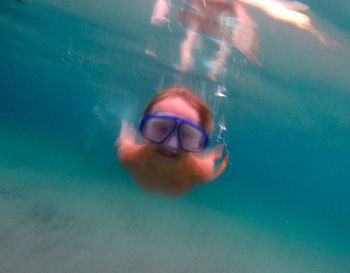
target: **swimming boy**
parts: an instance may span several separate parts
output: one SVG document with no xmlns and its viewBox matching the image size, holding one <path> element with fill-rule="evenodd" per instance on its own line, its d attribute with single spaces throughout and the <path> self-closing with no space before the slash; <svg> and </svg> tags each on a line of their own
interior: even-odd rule
<svg viewBox="0 0 350 273">
<path fill-rule="evenodd" d="M 220 175 L 225 169 L 228 158 L 228 153 L 219 166 L 215 166 L 215 161 L 222 157 L 222 145 L 217 146 L 204 153 L 209 141 L 208 133 L 212 132 L 212 117 L 209 109 L 196 95 L 184 88 L 170 88 L 156 95 L 147 106 L 139 126 L 139 132 L 145 140 L 144 144 L 136 144 L 136 131 L 123 121 L 121 132 L 115 144 L 119 160 L 123 166 L 129 170 L 140 186 L 146 190 L 174 195 L 180 195 L 186 193 L 197 185 L 204 184 Z"/>
</svg>

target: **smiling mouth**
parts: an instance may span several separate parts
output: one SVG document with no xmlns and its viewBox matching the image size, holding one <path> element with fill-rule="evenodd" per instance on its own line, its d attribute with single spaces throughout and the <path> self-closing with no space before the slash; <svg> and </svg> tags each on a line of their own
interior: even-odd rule
<svg viewBox="0 0 350 273">
<path fill-rule="evenodd" d="M 161 156 L 169 159 L 174 159 L 178 157 L 179 155 L 178 153 L 174 152 L 164 149 L 159 149 L 158 152 Z"/>
</svg>

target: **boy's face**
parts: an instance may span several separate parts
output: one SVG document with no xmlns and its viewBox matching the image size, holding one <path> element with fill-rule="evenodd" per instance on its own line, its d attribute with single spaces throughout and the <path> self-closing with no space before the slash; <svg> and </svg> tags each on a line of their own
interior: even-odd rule
<svg viewBox="0 0 350 273">
<path fill-rule="evenodd" d="M 198 125 L 200 121 L 200 117 L 198 112 L 188 103 L 184 99 L 175 97 L 173 98 L 167 98 L 155 104 L 152 109 L 151 114 L 162 113 L 167 114 L 181 118 Z M 183 151 L 180 147 L 176 134 L 174 134 L 162 144 L 154 144 L 148 141 L 147 140 L 148 145 L 155 157 L 159 159 L 163 162 L 178 162 L 186 158 L 187 152 Z"/>
</svg>

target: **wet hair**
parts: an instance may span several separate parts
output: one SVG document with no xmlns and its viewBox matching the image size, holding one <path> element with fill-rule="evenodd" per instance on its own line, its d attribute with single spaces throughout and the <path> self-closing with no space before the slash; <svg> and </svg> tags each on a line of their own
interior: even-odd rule
<svg viewBox="0 0 350 273">
<path fill-rule="evenodd" d="M 144 116 L 151 112 L 154 105 L 163 100 L 169 98 L 181 98 L 194 108 L 198 112 L 200 119 L 199 125 L 203 129 L 209 133 L 211 133 L 213 129 L 213 121 L 211 113 L 208 107 L 200 98 L 190 91 L 184 88 L 171 88 L 162 91 L 154 96 L 148 104 L 145 109 L 143 115 Z"/>
</svg>

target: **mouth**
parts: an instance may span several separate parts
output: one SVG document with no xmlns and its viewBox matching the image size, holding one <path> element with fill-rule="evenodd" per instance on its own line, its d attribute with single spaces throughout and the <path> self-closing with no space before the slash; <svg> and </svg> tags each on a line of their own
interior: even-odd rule
<svg viewBox="0 0 350 273">
<path fill-rule="evenodd" d="M 167 149 L 159 149 L 158 151 L 158 155 L 159 154 L 163 157 L 169 159 L 175 159 L 179 157 L 179 154 L 176 152 L 171 151 Z"/>
</svg>

